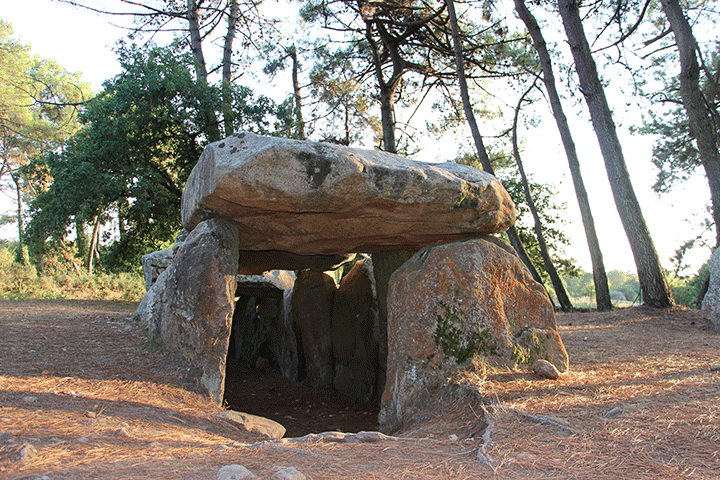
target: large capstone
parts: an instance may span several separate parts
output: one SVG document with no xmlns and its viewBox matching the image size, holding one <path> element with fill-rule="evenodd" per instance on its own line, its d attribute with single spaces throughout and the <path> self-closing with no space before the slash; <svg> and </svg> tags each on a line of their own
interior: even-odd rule
<svg viewBox="0 0 720 480">
<path fill-rule="evenodd" d="M 427 245 L 481 234 L 505 231 L 515 220 L 514 205 L 506 191 L 495 177 L 474 168 L 453 163 L 430 164 L 379 151 L 362 150 L 329 144 L 259 136 L 248 133 L 239 133 L 207 147 L 189 177 L 182 199 L 182 223 L 189 230 L 210 216 L 232 219 L 241 230 L 240 250 L 254 252 L 272 252 L 269 259 L 277 261 L 279 252 L 289 252 L 295 255 L 340 255 L 352 252 L 371 252 L 402 249 L 415 250 Z M 264 264 L 256 269 L 289 268 Z"/>
<path fill-rule="evenodd" d="M 496 238 L 454 242 L 422 249 L 392 274 L 388 298 L 388 346 L 387 379 L 381 405 L 380 426 L 383 431 L 394 431 L 402 427 L 407 417 L 426 400 L 427 392 L 439 389 L 453 373 L 472 364 L 485 363 L 499 367 L 512 368 L 520 364 L 532 365 L 538 359 L 548 360 L 561 371 L 568 370 L 568 357 L 558 333 L 553 306 L 542 286 L 535 282 L 510 245 Z"/>
</svg>

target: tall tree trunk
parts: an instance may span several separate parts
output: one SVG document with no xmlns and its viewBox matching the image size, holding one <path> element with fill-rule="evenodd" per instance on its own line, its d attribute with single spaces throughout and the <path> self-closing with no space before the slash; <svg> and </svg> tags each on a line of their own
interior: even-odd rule
<svg viewBox="0 0 720 480">
<path fill-rule="evenodd" d="M 453 0 L 446 0 L 450 22 L 457 75 L 465 116 L 474 141 L 478 157 L 485 171 L 494 175 L 494 170 L 492 166 L 475 118 L 469 95 L 464 67 L 464 61 L 459 29 Z M 511 244 L 518 254 L 537 282 L 543 285 L 542 279 L 527 253 L 514 225 L 508 229 L 507 234 Z"/>
<path fill-rule="evenodd" d="M 674 302 L 658 258 L 657 253 L 630 180 L 623 154 L 611 113 L 585 34 L 575 0 L 559 0 L 558 6 L 581 86 L 581 90 L 585 98 L 600 147 L 616 206 L 633 254 L 645 303 L 652 307 L 665 308 L 673 306 Z"/>
<path fill-rule="evenodd" d="M 535 18 L 527 8 L 524 0 L 515 0 L 516 11 L 528 30 L 541 63 L 543 74 L 543 79 L 553 113 L 567 157 L 589 249 L 593 271 L 593 276 L 597 309 L 601 311 L 611 310 L 612 306 L 606 272 L 587 193 L 582 176 L 576 149 L 556 86 L 551 57 L 540 28 Z"/>
<path fill-rule="evenodd" d="M 228 0 L 230 8 L 228 19 L 228 25 L 224 45 L 222 64 L 222 93 L 224 132 L 225 137 L 234 134 L 234 115 L 232 103 L 232 65 L 233 45 L 238 17 L 239 9 L 238 0 Z"/>
<path fill-rule="evenodd" d="M 305 127 L 302 112 L 302 103 L 301 88 L 299 80 L 299 69 L 300 69 L 296 46 L 293 44 L 288 51 L 288 54 L 292 63 L 292 81 L 293 85 L 294 109 L 297 137 L 298 139 L 302 140 L 306 139 Z"/>
<path fill-rule="evenodd" d="M 679 77 L 681 99 L 688 116 L 689 125 L 695 139 L 701 161 L 703 165 L 710 190 L 713 214 L 716 231 L 716 245 L 720 245 L 720 159 L 718 125 L 714 122 L 709 104 L 715 100 L 705 98 L 700 87 L 700 66 L 697 58 L 698 46 L 691 27 L 678 0 L 661 0 L 662 8 L 674 34 L 679 54 L 681 71 Z"/>
<path fill-rule="evenodd" d="M 200 30 L 199 9 L 198 4 L 196 0 L 187 0 L 187 16 L 190 39 L 191 49 L 195 62 L 197 81 L 207 85 L 208 79 L 207 65 L 204 56 L 202 48 L 202 38 Z M 208 141 L 218 141 L 221 137 L 216 112 L 210 107 L 206 105 L 204 114 L 208 127 Z"/>
<path fill-rule="evenodd" d="M 17 214 L 18 244 L 16 252 L 15 261 L 23 265 L 26 265 L 28 261 L 25 250 L 25 242 L 23 210 L 21 180 L 16 172 L 14 172 L 9 167 L 8 172 L 15 186 L 17 198 L 17 206 L 16 210 Z"/>
<path fill-rule="evenodd" d="M 99 214 L 95 219 L 93 224 L 93 228 L 87 254 L 85 261 L 85 267 L 88 274 L 93 275 L 93 270 L 94 260 L 98 254 L 99 232 L 100 218 Z"/>
<path fill-rule="evenodd" d="M 76 253 L 79 258 L 83 258 L 87 255 L 88 245 L 88 239 L 85 230 L 84 222 L 77 215 L 75 219 L 76 239 L 75 243 L 76 247 Z"/>
<path fill-rule="evenodd" d="M 552 261 L 544 235 L 541 221 L 535 204 L 530 191 L 528 179 L 522 162 L 518 146 L 517 137 L 517 126 L 520 110 L 527 94 L 534 88 L 537 81 L 537 77 L 531 86 L 521 97 L 516 108 L 513 120 L 512 135 L 512 142 L 513 152 L 521 177 L 525 199 L 534 220 L 534 228 L 544 265 L 545 269 L 549 276 L 553 285 L 559 303 L 562 311 L 569 312 L 574 310 L 564 285 Z"/>
</svg>

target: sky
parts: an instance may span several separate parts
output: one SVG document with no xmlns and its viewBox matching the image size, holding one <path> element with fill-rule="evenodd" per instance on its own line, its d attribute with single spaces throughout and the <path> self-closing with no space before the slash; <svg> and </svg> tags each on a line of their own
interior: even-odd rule
<svg viewBox="0 0 720 480">
<path fill-rule="evenodd" d="M 126 35 L 126 31 L 110 23 L 122 21 L 50 0 L 3 1 L 0 17 L 13 25 L 15 38 L 32 47 L 32 52 L 56 61 L 67 70 L 82 72 L 83 80 L 90 82 L 94 90 L 100 90 L 103 81 L 119 73 L 119 66 L 112 50 L 117 41 Z M 639 115 L 630 108 L 615 112 L 615 119 L 633 184 L 658 252 L 661 263 L 665 268 L 671 268 L 670 259 L 679 245 L 693 236 L 692 217 L 700 213 L 709 200 L 707 184 L 699 174 L 683 187 L 659 197 L 650 189 L 655 180 L 655 170 L 651 163 L 652 139 L 629 133 L 628 126 Z M 583 112 L 571 110 L 569 115 L 604 257 L 606 270 L 618 269 L 635 272 L 634 261 L 614 205 L 604 165 L 592 129 Z M 567 202 L 566 231 L 571 241 L 567 253 L 576 259 L 579 266 L 590 272 L 591 264 L 566 158 L 553 120 L 548 108 L 539 109 L 542 119 L 538 126 L 519 133 L 524 137 L 525 152 L 523 157 L 526 169 L 534 180 L 555 185 L 560 201 Z M 426 139 L 417 159 L 430 161 L 445 161 L 452 140 Z M 684 273 L 694 273 L 709 257 L 710 251 L 701 250 L 690 258 L 692 268 Z M 7 194 L 0 192 L 0 215 L 13 207 Z M 0 231 L 0 239 L 17 238 L 16 230 L 7 227 Z M 117 8 L 118 0 L 101 0 L 107 8 Z"/>
</svg>

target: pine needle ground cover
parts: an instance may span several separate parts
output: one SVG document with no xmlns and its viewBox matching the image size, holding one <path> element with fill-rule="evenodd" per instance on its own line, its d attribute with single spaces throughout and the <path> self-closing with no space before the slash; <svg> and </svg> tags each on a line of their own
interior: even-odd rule
<svg viewBox="0 0 720 480">
<path fill-rule="evenodd" d="M 545 380 L 528 371 L 490 372 L 466 378 L 487 400 L 482 412 L 457 404 L 436 412 L 436 417 L 405 432 L 402 437 L 363 443 L 324 441 L 317 436 L 298 441 L 268 441 L 213 418 L 222 409 L 207 402 L 186 379 L 184 363 L 146 340 L 143 330 L 131 317 L 137 303 L 117 301 L 26 300 L 0 303 L 0 478 L 172 478 L 213 479 L 222 465 L 241 464 L 267 479 L 276 465 L 292 466 L 310 478 L 418 479 L 625 478 L 718 478 L 720 446 L 720 333 L 707 330 L 696 310 L 655 310 L 638 307 L 606 313 L 561 314 L 557 320 L 571 359 L 571 370 L 557 381 Z"/>
</svg>

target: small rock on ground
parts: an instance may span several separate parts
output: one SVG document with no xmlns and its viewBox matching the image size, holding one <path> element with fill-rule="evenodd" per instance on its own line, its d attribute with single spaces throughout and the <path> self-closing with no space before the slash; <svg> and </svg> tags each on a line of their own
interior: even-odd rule
<svg viewBox="0 0 720 480">
<path fill-rule="evenodd" d="M 305 480 L 308 478 L 306 476 L 293 467 L 286 467 L 276 466 L 271 469 L 272 473 L 273 471 L 272 479 L 283 480 Z"/>
<path fill-rule="evenodd" d="M 259 478 L 259 477 L 245 467 L 241 465 L 234 464 L 224 466 L 218 471 L 217 476 L 217 480 L 253 480 Z"/>
<path fill-rule="evenodd" d="M 534 364 L 533 369 L 534 372 L 543 378 L 555 380 L 559 378 L 560 375 L 559 372 L 555 366 L 549 362 L 545 360 L 539 360 Z"/>
</svg>

